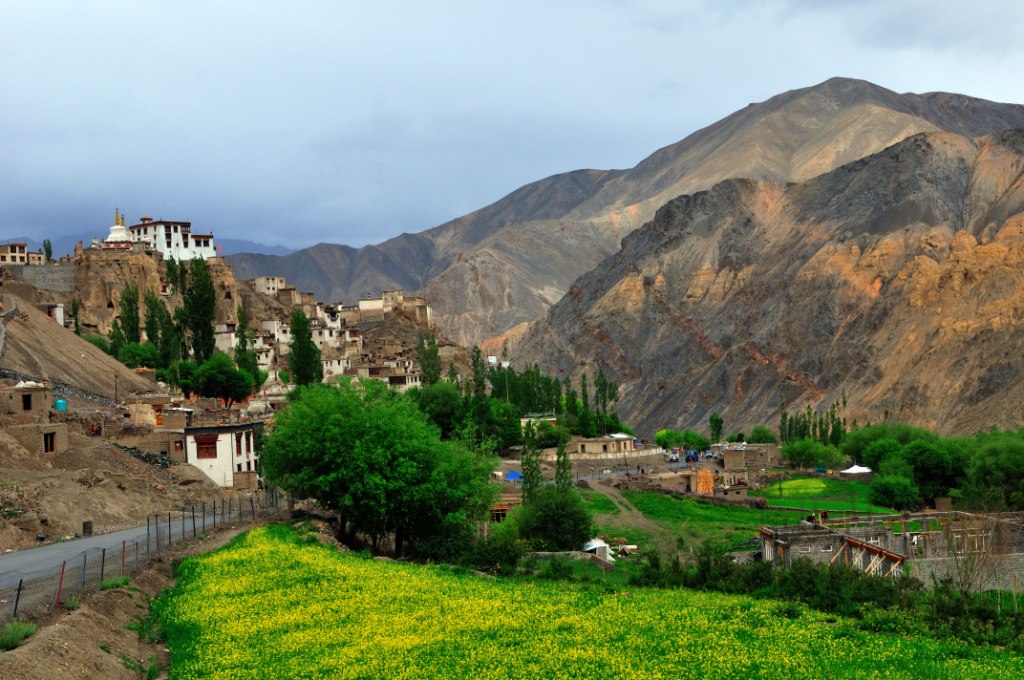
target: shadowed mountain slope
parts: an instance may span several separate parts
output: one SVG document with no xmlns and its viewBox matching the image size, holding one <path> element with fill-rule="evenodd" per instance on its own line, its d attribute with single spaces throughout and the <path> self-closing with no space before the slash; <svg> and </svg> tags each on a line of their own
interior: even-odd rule
<svg viewBox="0 0 1024 680">
<path fill-rule="evenodd" d="M 652 221 L 626 238 L 621 251 L 578 279 L 542 322 L 535 323 L 515 353 L 563 376 L 599 366 L 622 386 L 619 412 L 648 435 L 657 427 L 704 427 L 712 410 L 724 415 L 727 431 L 744 430 L 760 422 L 775 424 L 781 399 L 795 409 L 848 397 L 848 418 L 862 423 L 896 417 L 948 432 L 971 432 L 990 425 L 1017 426 L 1024 399 L 1024 361 L 1019 352 L 1024 331 L 1024 131 L 1008 131 L 974 139 L 949 132 L 923 133 L 801 184 L 728 179 L 709 190 L 676 198 L 660 209 Z"/>
</svg>

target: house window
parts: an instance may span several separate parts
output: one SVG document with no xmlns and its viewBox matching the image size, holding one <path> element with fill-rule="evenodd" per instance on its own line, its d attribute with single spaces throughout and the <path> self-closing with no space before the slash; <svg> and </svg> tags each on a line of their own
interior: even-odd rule
<svg viewBox="0 0 1024 680">
<path fill-rule="evenodd" d="M 246 470 L 248 471 L 252 471 L 252 461 L 247 461 L 246 464 Z"/>
<path fill-rule="evenodd" d="M 805 546 L 800 546 L 799 551 L 801 553 L 810 553 L 811 551 L 811 546 L 809 545 L 803 545 Z"/>
<path fill-rule="evenodd" d="M 822 552 L 832 552 L 833 548 L 832 544 L 826 544 L 828 545 L 823 545 L 821 549 Z"/>
<path fill-rule="evenodd" d="M 242 472 L 242 464 L 240 463 L 239 462 L 236 466 L 237 470 L 235 471 L 239 472 Z"/>
<path fill-rule="evenodd" d="M 202 459 L 217 459 L 217 453 L 216 449 L 217 441 L 217 435 L 211 436 L 196 437 L 197 454 L 197 458 Z"/>
<path fill-rule="evenodd" d="M 241 456 L 242 452 L 242 434 L 243 433 L 239 432 L 235 434 L 236 446 L 236 456 Z"/>
<path fill-rule="evenodd" d="M 22 402 L 23 410 L 28 411 L 32 409 L 32 397 L 31 393 L 23 393 L 22 396 Z"/>
<path fill-rule="evenodd" d="M 181 440 L 178 440 L 174 441 L 174 450 L 177 452 L 181 452 L 183 449 L 183 443 Z"/>
<path fill-rule="evenodd" d="M 54 432 L 43 433 L 44 453 L 51 453 L 55 451 L 56 447 L 56 433 Z"/>
<path fill-rule="evenodd" d="M 248 430 L 245 434 L 246 448 L 246 453 L 251 453 L 252 449 L 252 432 Z"/>
</svg>

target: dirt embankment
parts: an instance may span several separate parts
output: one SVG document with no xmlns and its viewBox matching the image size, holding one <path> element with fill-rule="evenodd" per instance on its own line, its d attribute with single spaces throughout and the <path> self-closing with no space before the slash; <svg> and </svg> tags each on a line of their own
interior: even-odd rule
<svg viewBox="0 0 1024 680">
<path fill-rule="evenodd" d="M 146 642 L 134 629 L 128 629 L 147 617 L 149 600 L 174 584 L 172 565 L 183 557 L 208 552 L 221 547 L 249 526 L 213 532 L 202 539 L 185 543 L 156 558 L 150 568 L 135 575 L 128 586 L 85 595 L 73 611 L 57 610 L 44 619 L 35 622 L 40 630 L 15 650 L 0 653 L 0 678 L 7 680 L 54 680 L 58 678 L 82 678 L 112 680 L 136 680 L 154 664 L 161 669 L 160 677 L 167 678 L 168 652 L 161 642 Z"/>
</svg>

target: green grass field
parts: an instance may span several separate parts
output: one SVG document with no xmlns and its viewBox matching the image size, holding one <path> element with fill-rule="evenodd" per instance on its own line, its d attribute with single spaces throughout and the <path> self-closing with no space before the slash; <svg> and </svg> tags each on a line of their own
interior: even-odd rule
<svg viewBox="0 0 1024 680">
<path fill-rule="evenodd" d="M 684 539 L 684 547 L 694 542 L 715 541 L 732 550 L 757 549 L 756 545 L 750 541 L 756 537 L 760 525 L 794 524 L 805 518 L 806 514 L 801 511 L 773 510 L 762 510 L 734 505 L 718 505 L 691 498 L 679 498 L 657 493 L 628 491 L 623 494 L 642 514 L 667 530 Z"/>
<path fill-rule="evenodd" d="M 162 621 L 175 679 L 210 678 L 572 678 L 1018 678 L 1024 674 L 1024 657 L 996 650 L 911 635 L 862 633 L 855 623 L 775 601 L 682 590 L 612 589 L 595 584 L 516 579 L 489 579 L 442 567 L 378 561 L 338 552 L 280 525 L 251 530 L 217 552 L 186 559 L 180 566 L 178 583 L 153 605 Z"/>
<path fill-rule="evenodd" d="M 821 510 L 832 512 L 855 512 L 861 514 L 893 514 L 895 510 L 871 504 L 869 494 L 870 485 L 863 482 L 815 477 L 789 479 L 775 483 L 751 494 L 765 497 L 770 506 L 800 508 L 810 511 Z"/>
</svg>

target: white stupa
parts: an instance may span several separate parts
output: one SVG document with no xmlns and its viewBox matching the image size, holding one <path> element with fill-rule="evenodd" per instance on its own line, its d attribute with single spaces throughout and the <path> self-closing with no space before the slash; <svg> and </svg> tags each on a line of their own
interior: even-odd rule
<svg viewBox="0 0 1024 680">
<path fill-rule="evenodd" d="M 119 213 L 119 210 L 115 209 L 115 223 L 110 228 L 109 236 L 104 240 L 105 247 L 123 248 L 130 247 L 131 239 L 128 233 L 125 223 L 124 216 Z"/>
</svg>

